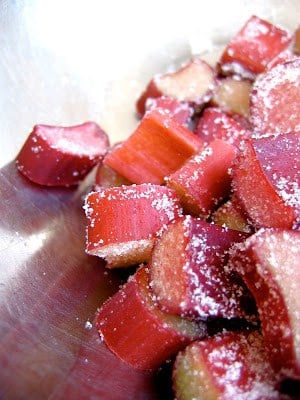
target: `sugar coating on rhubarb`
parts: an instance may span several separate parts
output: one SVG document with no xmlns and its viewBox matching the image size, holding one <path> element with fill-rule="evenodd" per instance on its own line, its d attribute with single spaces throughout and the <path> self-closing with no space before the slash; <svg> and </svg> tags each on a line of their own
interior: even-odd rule
<svg viewBox="0 0 300 400">
<path fill-rule="evenodd" d="M 261 229 L 249 238 L 241 245 L 237 245 L 230 258 L 230 263 L 241 275 L 255 297 L 270 358 L 273 368 L 284 376 L 299 379 L 300 375 L 300 318 L 298 310 L 300 309 L 300 300 L 298 293 L 300 282 L 299 264 L 300 254 L 300 232 L 296 231 L 270 228 L 271 229 Z"/>
<path fill-rule="evenodd" d="M 222 333 L 201 341 L 196 341 L 188 346 L 184 351 L 180 352 L 175 361 L 173 373 L 173 387 L 176 395 L 179 399 L 192 398 L 202 399 L 210 398 L 243 400 L 256 399 L 281 399 L 285 397 L 276 390 L 277 381 L 268 361 L 268 357 L 264 347 L 264 340 L 260 332 Z"/>
<path fill-rule="evenodd" d="M 193 316 L 204 320 L 210 317 L 239 318 L 245 318 L 256 321 L 255 313 L 247 312 L 242 304 L 248 302 L 250 307 L 253 301 L 246 287 L 238 276 L 225 268 L 228 250 L 233 243 L 244 239 L 244 235 L 235 231 L 231 231 L 190 216 L 186 216 L 171 223 L 155 243 L 150 261 L 151 286 L 160 305 L 170 313 L 188 316 Z"/>
<path fill-rule="evenodd" d="M 103 257 L 112 265 L 118 266 L 134 264 L 148 261 L 155 237 L 173 220 L 180 216 L 182 212 L 179 199 L 173 190 L 163 186 L 151 184 L 143 184 L 139 185 L 133 184 L 133 185 L 108 188 L 98 191 L 89 193 L 86 199 L 84 207 L 88 223 L 87 228 L 87 253 Z"/>
<path fill-rule="evenodd" d="M 300 131 L 300 113 L 298 105 L 300 100 L 300 62 L 299 58 L 295 60 L 280 64 L 258 77 L 254 84 L 250 98 L 251 105 L 250 110 L 250 120 L 254 127 L 254 131 L 258 134 L 269 132 L 277 133 L 291 131 Z"/>
</svg>

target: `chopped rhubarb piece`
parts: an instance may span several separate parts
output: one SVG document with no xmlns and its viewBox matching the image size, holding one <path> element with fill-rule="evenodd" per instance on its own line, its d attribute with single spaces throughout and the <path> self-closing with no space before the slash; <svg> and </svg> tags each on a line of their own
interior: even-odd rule
<svg viewBox="0 0 300 400">
<path fill-rule="evenodd" d="M 213 95 L 211 103 L 216 106 L 223 108 L 225 111 L 230 112 L 236 113 L 248 118 L 249 114 L 249 110 L 250 92 L 252 87 L 252 83 L 248 80 L 235 77 L 228 77 L 219 80 Z"/>
<path fill-rule="evenodd" d="M 148 111 L 159 108 L 170 114 L 172 116 L 179 122 L 184 125 L 188 127 L 194 112 L 193 108 L 188 102 L 180 101 L 174 98 L 163 96 L 156 98 L 151 98 L 147 99 L 146 106 L 146 110 Z"/>
<path fill-rule="evenodd" d="M 106 165 L 103 165 L 103 163 L 100 163 L 97 168 L 95 178 L 95 189 L 97 190 L 125 185 L 129 185 L 132 183 L 126 179 L 119 174 L 115 171 Z"/>
<path fill-rule="evenodd" d="M 226 270 L 225 266 L 228 258 L 228 251 L 234 243 L 243 241 L 248 235 L 244 233 L 224 228 L 190 216 L 185 216 L 171 223 L 155 243 L 150 261 L 151 287 L 162 309 L 172 314 L 194 317 L 205 320 L 209 318 L 237 318 L 256 319 L 254 302 L 250 293 L 236 273 Z"/>
<path fill-rule="evenodd" d="M 250 121 L 252 122 L 254 131 L 257 136 L 267 133 L 279 133 L 291 131 L 300 131 L 300 110 L 299 106 L 300 98 L 300 60 L 298 57 L 296 60 L 277 65 L 277 66 L 268 70 L 259 76 L 255 82 L 250 97 Z"/>
<path fill-rule="evenodd" d="M 245 213 L 235 196 L 230 196 L 232 197 L 223 204 L 212 214 L 211 219 L 215 224 L 243 232 L 250 233 L 252 232 L 253 228 L 249 222 Z"/>
<path fill-rule="evenodd" d="M 300 271 L 299 267 L 300 253 L 300 231 L 286 230 L 272 228 L 260 230 L 234 249 L 231 254 L 230 263 L 241 275 L 252 293 L 256 301 L 269 356 L 273 369 L 284 377 L 300 380 L 300 320 L 299 316 L 300 304 L 299 288 L 300 284 Z"/>
<path fill-rule="evenodd" d="M 235 193 L 243 208 L 256 227 L 271 227 L 292 228 L 297 226 L 300 209 L 300 134 L 288 133 L 287 134 L 273 135 L 245 141 L 243 145 L 233 169 L 233 188 Z"/>
<path fill-rule="evenodd" d="M 148 267 L 144 266 L 139 268 L 135 274 L 131 276 L 125 285 L 113 296 L 107 300 L 98 312 L 97 319 L 97 326 L 101 335 L 109 349 L 125 362 L 136 368 L 148 370 L 157 369 L 162 363 L 175 355 L 189 343 L 197 338 L 202 338 L 207 335 L 205 323 L 196 323 L 176 316 L 172 316 L 161 311 L 153 299 L 149 286 Z"/>
<path fill-rule="evenodd" d="M 24 144 L 16 159 L 16 164 L 19 171 L 29 179 L 37 184 L 49 186 L 66 186 L 77 185 L 103 157 L 107 150 L 109 145 L 109 139 L 105 132 L 94 122 L 87 122 L 80 125 L 68 127 L 63 127 L 44 125 L 35 125 L 27 140 Z"/>
<path fill-rule="evenodd" d="M 116 187 L 89 193 L 86 199 L 85 208 L 88 222 L 87 231 L 87 241 L 86 250 L 88 254 L 98 256 L 105 259 L 108 263 L 109 268 L 127 266 L 148 261 L 153 246 L 155 235 L 168 223 L 179 216 L 181 212 L 179 200 L 174 191 L 166 187 L 157 185 L 146 184 Z"/>
<path fill-rule="evenodd" d="M 174 189 L 180 198 L 183 209 L 188 213 L 206 218 L 215 210 L 220 202 L 229 195 L 231 188 L 231 177 L 229 171 L 236 156 L 236 147 L 219 139 L 215 139 L 209 144 L 203 148 L 203 150 L 192 157 L 180 168 L 175 172 L 167 177 L 167 186 Z"/>
<path fill-rule="evenodd" d="M 185 127 L 164 111 L 156 109 L 149 112 L 145 115 L 135 131 L 130 135 L 128 139 L 115 148 L 106 155 L 103 162 L 124 177 L 130 181 L 138 184 L 146 182 L 156 184 L 160 184 L 164 182 L 164 177 L 172 173 L 184 163 L 187 159 L 198 151 L 203 145 L 203 141 L 192 132 Z"/>
<path fill-rule="evenodd" d="M 146 88 L 137 101 L 136 106 L 138 115 L 143 116 L 146 109 L 146 103 L 148 99 L 163 96 L 171 97 L 180 101 L 188 102 L 192 104 L 202 105 L 208 102 L 212 95 L 215 85 L 215 71 L 208 63 L 200 58 L 193 58 L 175 72 L 157 75 L 153 77 Z"/>
<path fill-rule="evenodd" d="M 282 400 L 288 398 L 277 390 L 278 380 L 270 367 L 267 354 L 265 350 L 264 338 L 259 331 L 244 331 L 240 332 L 225 332 L 210 338 L 194 342 L 177 355 L 173 369 L 173 389 L 177 400 L 193 399 L 202 400 L 208 399 L 213 400 L 245 399 L 260 400 Z"/>
<path fill-rule="evenodd" d="M 214 107 L 207 107 L 204 111 L 198 122 L 194 132 L 198 136 L 206 142 L 210 142 L 214 139 L 220 139 L 231 144 L 238 146 L 241 140 L 247 137 L 251 137 L 251 132 L 242 125 L 236 119 L 220 108 Z"/>
<path fill-rule="evenodd" d="M 286 31 L 276 26 L 265 20 L 259 18 L 253 15 L 249 19 L 242 28 L 232 39 L 226 47 L 220 59 L 220 63 L 223 69 L 224 66 L 228 68 L 232 64 L 236 64 L 240 65 L 252 73 L 257 74 L 263 72 L 267 64 L 282 51 L 290 45 L 292 38 Z"/>
</svg>

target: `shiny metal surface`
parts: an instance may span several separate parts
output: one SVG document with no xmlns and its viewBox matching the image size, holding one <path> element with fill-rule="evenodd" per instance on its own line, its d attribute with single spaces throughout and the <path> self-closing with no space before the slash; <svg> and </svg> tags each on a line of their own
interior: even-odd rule
<svg viewBox="0 0 300 400">
<path fill-rule="evenodd" d="M 83 1 L 1 0 L 0 5 L 0 278 L 0 399 L 147 399 L 164 398 L 157 388 L 157 383 L 152 375 L 132 370 L 107 351 L 91 327 L 96 309 L 109 294 L 114 292 L 120 282 L 118 274 L 104 271 L 99 260 L 84 255 L 84 218 L 81 209 L 85 186 L 76 190 L 46 189 L 35 186 L 18 175 L 12 162 L 34 124 L 40 123 L 69 125 L 91 120 L 98 122 L 108 133 L 113 143 L 126 137 L 135 126 L 134 101 L 148 80 L 155 72 L 164 71 L 186 59 L 192 54 L 209 51 L 225 43 L 252 13 L 293 30 L 300 21 L 300 9 L 298 0 L 250 1 L 234 0 L 228 3 L 222 0 L 173 2 L 169 1 Z"/>
</svg>

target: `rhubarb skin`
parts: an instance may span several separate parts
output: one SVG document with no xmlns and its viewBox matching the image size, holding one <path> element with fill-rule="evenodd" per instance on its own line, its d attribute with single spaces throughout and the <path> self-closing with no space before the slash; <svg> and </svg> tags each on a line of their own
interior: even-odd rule
<svg viewBox="0 0 300 400">
<path fill-rule="evenodd" d="M 64 127 L 45 125 L 35 125 L 33 129 L 16 158 L 16 164 L 18 171 L 35 183 L 46 186 L 69 186 L 78 185 L 97 163 L 102 160 L 109 147 L 109 140 L 107 135 L 95 122 L 87 122 L 80 125 L 74 126 Z"/>
<path fill-rule="evenodd" d="M 151 287 L 161 308 L 168 313 L 206 320 L 210 318 L 245 318 L 256 321 L 255 306 L 252 296 L 238 275 L 226 269 L 229 248 L 235 243 L 243 241 L 248 235 L 244 233 L 224 228 L 190 216 L 185 216 L 171 223 L 157 240 L 154 246 L 150 262 Z"/>
<path fill-rule="evenodd" d="M 151 79 L 143 93 L 141 94 L 136 103 L 137 114 L 141 117 L 145 114 L 147 102 L 149 99 L 163 96 L 172 98 L 182 102 L 186 102 L 192 105 L 202 106 L 209 101 L 214 91 L 216 76 L 214 69 L 206 62 L 198 57 L 196 57 L 191 59 L 176 71 L 164 74 L 158 74 Z"/>
<path fill-rule="evenodd" d="M 182 165 L 187 159 L 198 151 L 203 145 L 203 141 L 163 110 L 155 109 L 146 114 L 134 132 L 129 137 L 129 138 L 109 152 L 102 162 L 133 183 L 139 184 L 144 183 L 163 184 L 165 176 L 169 175 Z"/>
<path fill-rule="evenodd" d="M 177 355 L 173 369 L 173 390 L 177 400 L 229 400 L 233 399 L 274 400 L 290 399 L 277 390 L 278 379 L 270 366 L 263 336 L 259 331 L 243 331 L 241 332 L 225 332 L 203 340 L 193 342 Z"/>
<path fill-rule="evenodd" d="M 169 315 L 161 311 L 153 299 L 149 286 L 149 275 L 147 266 L 142 266 L 132 275 L 124 286 L 113 296 L 107 300 L 99 310 L 97 316 L 97 327 L 102 338 L 105 342 L 109 349 L 125 362 L 135 368 L 146 370 L 155 370 L 164 362 L 176 355 L 178 351 L 183 349 L 186 345 L 197 338 L 202 338 L 207 335 L 206 324 L 193 322 L 179 317 Z"/>
<path fill-rule="evenodd" d="M 279 64 L 274 67 L 269 69 L 258 77 L 254 83 L 250 96 L 250 114 L 249 119 L 252 124 L 254 133 L 256 137 L 263 136 L 270 133 L 279 133 L 300 131 L 300 110 L 299 106 L 300 98 L 300 60 L 299 57 L 294 60 Z"/>
<path fill-rule="evenodd" d="M 232 177 L 233 181 L 233 189 L 235 194 L 246 213 L 256 228 L 265 227 L 271 227 L 292 228 L 297 226 L 300 205 L 299 190 L 300 174 L 299 176 L 300 164 L 300 135 L 295 133 L 278 135 L 271 135 L 261 138 L 245 141 L 235 164 L 234 164 Z"/>
<path fill-rule="evenodd" d="M 236 146 L 239 146 L 240 142 L 244 139 L 251 136 L 251 131 L 247 129 L 232 116 L 227 112 L 226 112 L 219 107 L 207 107 L 203 112 L 194 130 L 194 133 L 206 142 L 209 143 L 215 139 L 219 139 L 229 143 Z"/>
<path fill-rule="evenodd" d="M 182 212 L 179 199 L 173 190 L 163 186 L 148 184 L 135 185 L 116 187 L 106 189 L 89 193 L 84 206 L 87 218 L 87 238 L 86 253 L 106 259 L 109 267 L 123 267 L 148 261 L 156 234 L 170 222 L 180 216 Z"/>
<path fill-rule="evenodd" d="M 234 248 L 230 257 L 230 264 L 243 278 L 255 298 L 261 322 L 270 361 L 274 371 L 280 374 L 283 378 L 300 379 L 300 321 L 299 317 L 300 301 L 299 291 L 300 283 L 300 272 L 299 268 L 300 252 L 300 232 L 291 230 L 270 228 L 260 230 L 246 240 L 243 244 Z"/>
<path fill-rule="evenodd" d="M 220 59 L 221 68 L 227 67 L 227 70 L 232 63 L 234 68 L 234 64 L 238 64 L 254 74 L 258 74 L 263 72 L 267 64 L 282 51 L 289 46 L 292 40 L 292 36 L 288 34 L 288 32 L 276 26 L 265 20 L 253 15 L 248 20 L 241 29 L 232 39 L 226 47 Z"/>
<path fill-rule="evenodd" d="M 185 212 L 196 216 L 200 216 L 206 218 L 216 209 L 220 202 L 228 196 L 231 190 L 231 182 L 230 169 L 236 156 L 236 147 L 219 139 L 215 139 L 207 145 L 198 153 L 186 161 L 182 167 L 166 178 L 167 186 L 175 190 L 180 198 L 182 206 Z"/>
</svg>

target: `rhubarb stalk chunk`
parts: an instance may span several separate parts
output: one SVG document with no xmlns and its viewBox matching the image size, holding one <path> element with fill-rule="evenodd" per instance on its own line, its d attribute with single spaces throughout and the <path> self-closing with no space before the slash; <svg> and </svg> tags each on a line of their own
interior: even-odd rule
<svg viewBox="0 0 300 400">
<path fill-rule="evenodd" d="M 278 392 L 276 388 L 278 381 L 270 366 L 265 348 L 264 340 L 259 331 L 246 332 L 234 332 L 222 333 L 208 339 L 192 342 L 184 351 L 180 352 L 176 358 L 173 370 L 173 388 L 177 400 L 248 400 L 281 400 L 289 398 Z"/>
<path fill-rule="evenodd" d="M 290 44 L 292 39 L 288 32 L 269 22 L 253 15 L 249 19 L 242 28 L 232 39 L 222 54 L 220 62 L 223 69 L 229 69 L 231 63 L 233 71 L 236 70 L 236 66 L 241 67 L 254 74 L 258 74 L 264 71 L 267 64 Z"/>
<path fill-rule="evenodd" d="M 247 318 L 252 319 L 255 313 L 255 307 L 253 299 L 248 290 L 238 275 L 225 268 L 228 257 L 228 251 L 233 244 L 243 240 L 248 236 L 244 233 L 224 228 L 190 216 L 185 216 L 171 223 L 155 243 L 150 261 L 151 287 L 161 307 L 169 313 L 204 319 L 211 318 Z"/>
<path fill-rule="evenodd" d="M 144 183 L 162 184 L 165 176 L 169 175 L 182 165 L 187 159 L 198 151 L 203 145 L 203 141 L 172 117 L 166 112 L 160 109 L 154 109 L 146 114 L 135 131 L 131 134 L 129 138 L 106 155 L 104 163 L 116 171 L 130 181 L 137 184 Z"/>
<path fill-rule="evenodd" d="M 37 184 L 49 186 L 64 186 L 77 185 L 88 173 L 94 166 L 102 160 L 109 146 L 109 140 L 107 135 L 95 122 L 88 122 L 76 126 L 64 127 L 44 125 L 35 125 L 33 130 L 24 144 L 16 160 L 16 164 L 19 171 L 29 179 Z"/>
<path fill-rule="evenodd" d="M 181 209 L 178 197 L 174 191 L 163 186 L 148 184 L 124 186 L 109 188 L 90 193 L 86 198 L 85 207 L 88 222 L 87 231 L 87 243 L 86 250 L 88 254 L 99 256 L 105 259 L 110 267 L 121 267 L 146 262 L 149 258 L 153 246 L 155 235 L 171 221 L 181 215 Z"/>
<path fill-rule="evenodd" d="M 136 105 L 138 115 L 141 116 L 145 113 L 147 103 L 150 99 L 163 96 L 172 98 L 184 103 L 201 106 L 209 101 L 213 93 L 215 85 L 215 71 L 207 62 L 198 57 L 189 60 L 189 61 L 175 72 L 157 75 L 152 78 L 148 84 L 145 90 L 138 99 Z"/>
<path fill-rule="evenodd" d="M 236 195 L 245 211 L 257 228 L 262 227 L 269 227 L 292 228 L 297 226 L 299 222 L 300 204 L 300 133 L 286 133 L 288 134 L 269 135 L 244 142 L 239 155 L 233 169 L 233 188 Z"/>
<path fill-rule="evenodd" d="M 112 297 L 106 301 L 99 311 L 97 317 L 97 326 L 102 337 L 109 348 L 119 357 L 125 362 L 136 368 L 148 370 L 157 369 L 162 363 L 175 355 L 178 351 L 183 349 L 186 345 L 197 338 L 204 338 L 207 334 L 205 324 L 192 322 L 176 316 L 169 315 L 161 311 L 153 299 L 149 286 L 148 268 L 145 266 L 139 268 L 135 274 L 131 276 L 125 285 Z"/>
<path fill-rule="evenodd" d="M 187 160 L 185 164 L 171 175 L 167 177 L 167 185 L 176 191 L 181 200 L 185 212 L 206 218 L 215 210 L 220 202 L 229 195 L 231 188 L 231 182 L 230 169 L 236 156 L 236 147 L 219 139 L 215 139 L 202 149 L 203 150 Z"/>
<path fill-rule="evenodd" d="M 300 305 L 299 289 L 300 285 L 300 271 L 299 267 L 300 253 L 300 232 L 291 230 L 283 230 L 282 229 L 262 229 L 247 239 L 244 244 L 236 247 L 231 256 L 230 263 L 242 276 L 252 293 L 256 301 L 271 364 L 276 372 L 280 373 L 284 377 L 300 379 L 300 319 L 299 315 Z"/>
</svg>

